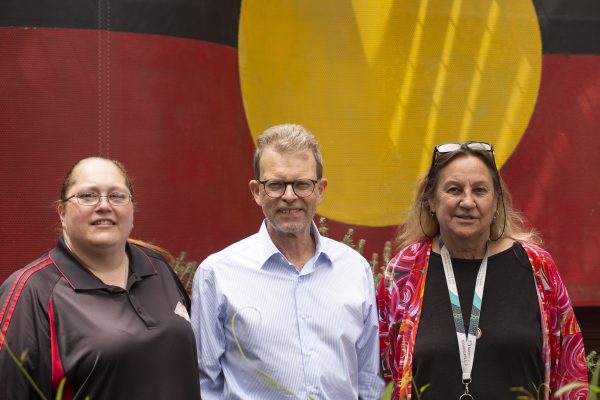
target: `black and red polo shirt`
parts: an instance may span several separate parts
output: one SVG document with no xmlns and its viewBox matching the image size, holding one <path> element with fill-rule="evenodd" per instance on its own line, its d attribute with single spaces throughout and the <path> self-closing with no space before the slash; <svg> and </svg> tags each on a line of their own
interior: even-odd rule
<svg viewBox="0 0 600 400">
<path fill-rule="evenodd" d="M 61 380 L 66 379 L 63 399 L 85 399 L 87 395 L 91 400 L 140 399 L 200 399 L 196 351 L 193 334 L 188 318 L 189 298 L 171 269 L 158 254 L 148 249 L 128 244 L 127 251 L 130 262 L 130 273 L 126 289 L 106 285 L 82 265 L 60 239 L 57 247 L 9 277 L 0 288 L 0 364 L 0 400 L 38 399 L 32 387 L 9 354 L 9 349 L 18 358 L 22 358 L 24 366 L 47 399 L 53 399 Z"/>
</svg>

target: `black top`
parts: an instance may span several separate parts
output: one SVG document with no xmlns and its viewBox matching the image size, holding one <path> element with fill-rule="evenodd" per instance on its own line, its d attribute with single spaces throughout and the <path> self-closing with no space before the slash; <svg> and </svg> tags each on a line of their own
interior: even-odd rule
<svg viewBox="0 0 600 400">
<path fill-rule="evenodd" d="M 106 285 L 84 267 L 60 240 L 57 247 L 26 267 L 14 273 L 0 288 L 0 328 L 7 338 L 3 344 L 0 336 L 0 400 L 21 400 L 38 398 L 9 355 L 6 344 L 18 356 L 26 351 L 24 366 L 48 399 L 54 398 L 57 384 L 66 377 L 66 390 L 63 399 L 83 399 L 88 395 L 92 400 L 145 399 L 200 399 L 196 351 L 192 329 L 188 319 L 189 299 L 170 268 L 159 255 L 147 249 L 127 244 L 130 272 L 126 289 Z"/>
<path fill-rule="evenodd" d="M 542 356 L 542 336 L 539 305 L 531 266 L 518 262 L 517 254 L 524 250 L 516 243 L 512 248 L 489 258 L 480 319 L 481 337 L 477 340 L 470 391 L 474 398 L 487 400 L 516 398 L 519 393 L 510 391 L 510 387 L 522 387 L 537 396 L 532 383 L 538 386 L 543 383 L 544 367 Z M 427 273 L 422 312 L 414 350 L 413 369 L 414 382 L 417 388 L 430 384 L 420 399 L 458 399 L 464 391 L 456 333 L 441 256 L 431 251 L 429 268 Z M 457 285 L 465 326 L 468 326 L 477 273 L 482 260 L 451 259 Z"/>
</svg>

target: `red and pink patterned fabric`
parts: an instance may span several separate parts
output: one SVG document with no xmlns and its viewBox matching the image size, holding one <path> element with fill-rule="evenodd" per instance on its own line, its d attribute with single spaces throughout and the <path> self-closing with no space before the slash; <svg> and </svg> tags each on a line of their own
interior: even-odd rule
<svg viewBox="0 0 600 400">
<path fill-rule="evenodd" d="M 412 363 L 414 346 L 417 334 L 422 306 L 424 290 L 432 242 L 428 239 L 409 245 L 398 253 L 389 263 L 377 290 L 377 300 L 379 312 L 380 344 L 383 374 L 387 381 L 394 381 L 394 400 L 410 400 L 412 396 Z M 559 388 L 571 382 L 588 382 L 587 371 L 582 335 L 574 314 L 567 292 L 553 260 L 549 253 L 538 246 L 525 242 L 519 242 L 524 248 L 533 269 L 542 318 L 543 340 L 543 358 L 545 366 L 545 383 L 549 389 L 545 394 L 545 400 Z M 559 398 L 564 400 L 587 399 L 588 387 L 574 389 Z"/>
</svg>

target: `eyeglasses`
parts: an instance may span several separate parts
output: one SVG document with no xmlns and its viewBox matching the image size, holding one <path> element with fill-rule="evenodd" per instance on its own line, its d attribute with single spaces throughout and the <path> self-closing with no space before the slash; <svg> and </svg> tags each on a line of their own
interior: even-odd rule
<svg viewBox="0 0 600 400">
<path fill-rule="evenodd" d="M 271 179 L 263 181 L 258 180 L 259 183 L 263 185 L 265 191 L 268 196 L 274 198 L 278 198 L 284 195 L 288 185 L 291 185 L 293 191 L 297 197 L 302 198 L 308 197 L 314 192 L 315 186 L 318 180 L 306 179 L 300 179 L 292 181 L 284 181 Z"/>
<path fill-rule="evenodd" d="M 77 193 L 61 201 L 64 202 L 63 203 L 73 198 L 76 198 L 79 204 L 85 206 L 93 206 L 99 203 L 101 198 L 106 197 L 109 203 L 114 206 L 123 206 L 129 204 L 131 200 L 132 195 L 122 192 L 112 192 L 106 195 L 101 195 L 95 192 L 80 192 L 82 193 Z"/>
<path fill-rule="evenodd" d="M 461 143 L 448 143 L 437 145 L 434 150 L 430 171 L 432 170 L 435 165 L 440 154 L 445 154 L 457 151 L 461 149 L 467 148 L 474 151 L 481 151 L 490 153 L 493 162 L 495 167 L 494 150 L 492 144 L 484 142 L 465 142 Z"/>
</svg>

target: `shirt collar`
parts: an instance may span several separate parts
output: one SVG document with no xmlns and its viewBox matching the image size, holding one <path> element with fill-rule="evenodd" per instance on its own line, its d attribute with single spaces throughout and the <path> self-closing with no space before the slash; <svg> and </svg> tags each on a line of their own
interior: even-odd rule
<svg viewBox="0 0 600 400">
<path fill-rule="evenodd" d="M 265 219 L 261 225 L 258 235 L 260 246 L 257 250 L 259 255 L 261 269 L 266 263 L 266 262 L 276 255 L 283 255 L 274 244 L 267 230 L 267 220 Z M 328 247 L 326 241 L 322 238 L 316 225 L 313 220 L 311 224 L 311 233 L 315 240 L 316 247 L 315 248 L 315 258 L 316 262 L 323 260 L 331 264 L 331 260 L 327 252 Z"/>
<path fill-rule="evenodd" d="M 56 266 L 74 290 L 108 289 L 111 286 L 106 285 L 97 277 L 85 267 L 81 261 L 66 245 L 63 238 L 59 238 L 57 246 L 50 251 L 50 256 Z M 129 269 L 136 277 L 141 278 L 157 273 L 152 263 L 144 252 L 136 246 L 131 246 L 128 242 L 126 245 L 126 251 L 129 258 Z"/>
</svg>

